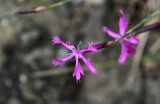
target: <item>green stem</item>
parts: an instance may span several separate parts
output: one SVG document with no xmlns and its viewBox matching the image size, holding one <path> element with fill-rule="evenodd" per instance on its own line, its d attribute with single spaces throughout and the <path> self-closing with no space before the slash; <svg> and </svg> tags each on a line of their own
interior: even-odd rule
<svg viewBox="0 0 160 104">
<path fill-rule="evenodd" d="M 145 18 L 139 23 L 132 28 L 126 32 L 126 34 L 129 33 L 142 26 L 154 18 L 160 16 L 160 11 L 158 10 L 154 12 L 149 16 Z"/>
<path fill-rule="evenodd" d="M 8 13 L 2 16 L 0 16 L 0 19 L 5 17 L 9 17 L 15 15 L 29 14 L 33 13 L 37 13 L 48 10 L 49 9 L 55 8 L 56 7 L 61 6 L 67 3 L 72 2 L 72 0 L 64 0 L 57 3 L 54 3 L 48 6 L 37 6 L 39 7 L 29 9 L 17 11 L 17 12 Z"/>
<path fill-rule="evenodd" d="M 53 4 L 52 4 L 48 6 L 48 9 L 55 8 L 55 7 L 63 5 L 67 3 L 72 2 L 72 0 L 66 0 L 61 2 Z"/>
</svg>

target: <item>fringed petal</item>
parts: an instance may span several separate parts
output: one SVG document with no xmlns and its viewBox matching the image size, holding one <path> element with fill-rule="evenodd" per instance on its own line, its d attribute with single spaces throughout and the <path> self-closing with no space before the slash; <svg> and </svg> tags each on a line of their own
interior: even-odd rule
<svg viewBox="0 0 160 104">
<path fill-rule="evenodd" d="M 97 70 L 94 66 L 90 59 L 88 59 L 84 57 L 81 58 L 88 68 L 92 74 L 96 74 L 97 72 Z"/>
<path fill-rule="evenodd" d="M 125 15 L 123 10 L 118 11 L 120 12 L 119 26 L 119 30 L 121 35 L 123 35 L 126 31 L 128 23 Z"/>
<path fill-rule="evenodd" d="M 124 64 L 124 63 L 126 60 L 128 56 L 126 49 L 124 45 L 125 44 L 120 45 L 122 46 L 121 52 L 118 60 L 119 64 Z"/>
<path fill-rule="evenodd" d="M 61 59 L 53 59 L 52 61 L 52 65 L 57 66 L 64 62 L 68 61 L 69 60 L 74 56 L 72 55 L 70 55 L 66 57 Z"/>
<path fill-rule="evenodd" d="M 78 57 L 76 57 L 76 65 L 74 71 L 72 75 L 74 76 L 72 77 L 75 77 L 77 81 L 80 81 L 81 77 L 81 75 L 84 75 L 84 71 L 82 67 L 79 62 Z"/>
<path fill-rule="evenodd" d="M 107 33 L 108 35 L 112 37 L 118 39 L 116 38 L 120 38 L 120 35 L 110 30 L 108 27 L 104 26 L 103 28 L 103 32 Z"/>
<path fill-rule="evenodd" d="M 71 42 L 64 42 L 58 37 L 54 37 L 53 40 L 54 43 L 57 44 L 62 45 L 68 49 L 71 50 L 74 48 L 76 48 L 71 44 L 69 43 Z"/>
</svg>

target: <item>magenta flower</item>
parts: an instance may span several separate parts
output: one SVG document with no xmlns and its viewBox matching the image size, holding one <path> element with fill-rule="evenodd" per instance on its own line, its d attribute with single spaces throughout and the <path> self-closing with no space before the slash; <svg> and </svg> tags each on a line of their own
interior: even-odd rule
<svg viewBox="0 0 160 104">
<path fill-rule="evenodd" d="M 56 66 L 73 58 L 75 58 L 76 64 L 75 63 L 75 68 L 72 75 L 74 76 L 72 77 L 75 77 L 77 81 L 79 81 L 81 77 L 81 75 L 84 75 L 84 71 L 79 61 L 81 60 L 85 63 L 89 70 L 92 74 L 96 74 L 97 73 L 96 69 L 93 65 L 91 61 L 91 59 L 85 57 L 84 54 L 90 52 L 95 52 L 97 51 L 99 46 L 97 46 L 93 44 L 89 44 L 89 46 L 87 48 L 83 49 L 79 49 L 79 47 L 77 48 L 71 44 L 69 43 L 71 42 L 63 42 L 59 37 L 55 37 L 54 39 L 53 37 L 53 42 L 56 44 L 62 45 L 63 46 L 70 50 L 72 52 L 69 55 L 61 59 L 53 59 L 52 62 L 53 65 Z"/>
<path fill-rule="evenodd" d="M 126 60 L 127 58 L 135 54 L 135 44 L 136 46 L 139 42 L 139 38 L 138 40 L 135 36 L 129 36 L 131 37 L 124 38 L 120 40 L 121 48 L 122 46 L 120 57 L 119 55 L 119 60 L 118 60 L 120 64 L 123 64 Z M 120 39 L 122 35 L 123 36 L 125 34 L 127 27 L 128 24 L 127 21 L 126 17 L 123 11 L 124 10 L 120 10 L 120 14 L 119 25 L 119 33 L 116 33 L 112 31 L 107 27 L 105 27 L 107 26 L 103 27 L 103 32 L 107 33 L 108 35 L 116 39 Z"/>
</svg>

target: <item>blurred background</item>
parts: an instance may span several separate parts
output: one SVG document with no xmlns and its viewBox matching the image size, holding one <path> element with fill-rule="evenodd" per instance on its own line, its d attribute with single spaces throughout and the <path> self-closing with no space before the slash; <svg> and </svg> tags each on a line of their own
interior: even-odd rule
<svg viewBox="0 0 160 104">
<path fill-rule="evenodd" d="M 94 63 L 98 70 L 98 75 L 92 75 L 87 71 L 78 85 L 73 77 L 70 70 L 74 69 L 74 61 L 66 63 L 61 66 L 56 68 L 51 65 L 51 59 L 61 57 L 68 52 L 65 48 L 52 44 L 52 36 L 60 36 L 63 40 L 70 41 L 76 46 L 81 39 L 83 43 L 82 47 L 86 47 L 89 41 L 97 43 L 113 39 L 102 32 L 102 26 L 107 25 L 114 31 L 118 31 L 119 9 L 123 9 L 126 12 L 129 23 L 129 29 L 155 10 L 160 10 L 160 0 L 73 0 L 73 2 L 44 12 L 24 15 L 10 16 L 3 16 L 9 13 L 28 8 L 36 7 L 40 5 L 49 5 L 49 4 L 58 2 L 61 0 L 0 0 L 0 76 L 0 104 L 160 104 L 160 30 L 157 30 L 144 33 L 139 38 L 141 39 L 141 43 L 137 48 L 137 54 L 131 58 L 123 65 L 119 65 L 117 61 L 120 53 L 120 46 L 118 43 L 116 46 L 104 49 L 96 54 L 92 53 L 88 54 L 87 56 L 92 58 Z M 82 64 L 84 68 L 86 66 Z"/>
</svg>

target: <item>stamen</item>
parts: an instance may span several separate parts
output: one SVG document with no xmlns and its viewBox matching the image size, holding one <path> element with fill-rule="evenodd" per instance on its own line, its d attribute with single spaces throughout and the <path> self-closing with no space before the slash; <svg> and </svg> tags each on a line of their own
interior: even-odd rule
<svg viewBox="0 0 160 104">
<path fill-rule="evenodd" d="M 80 48 L 81 43 L 82 45 L 82 41 L 79 41 L 78 45 L 77 46 L 78 51 Z"/>
</svg>

